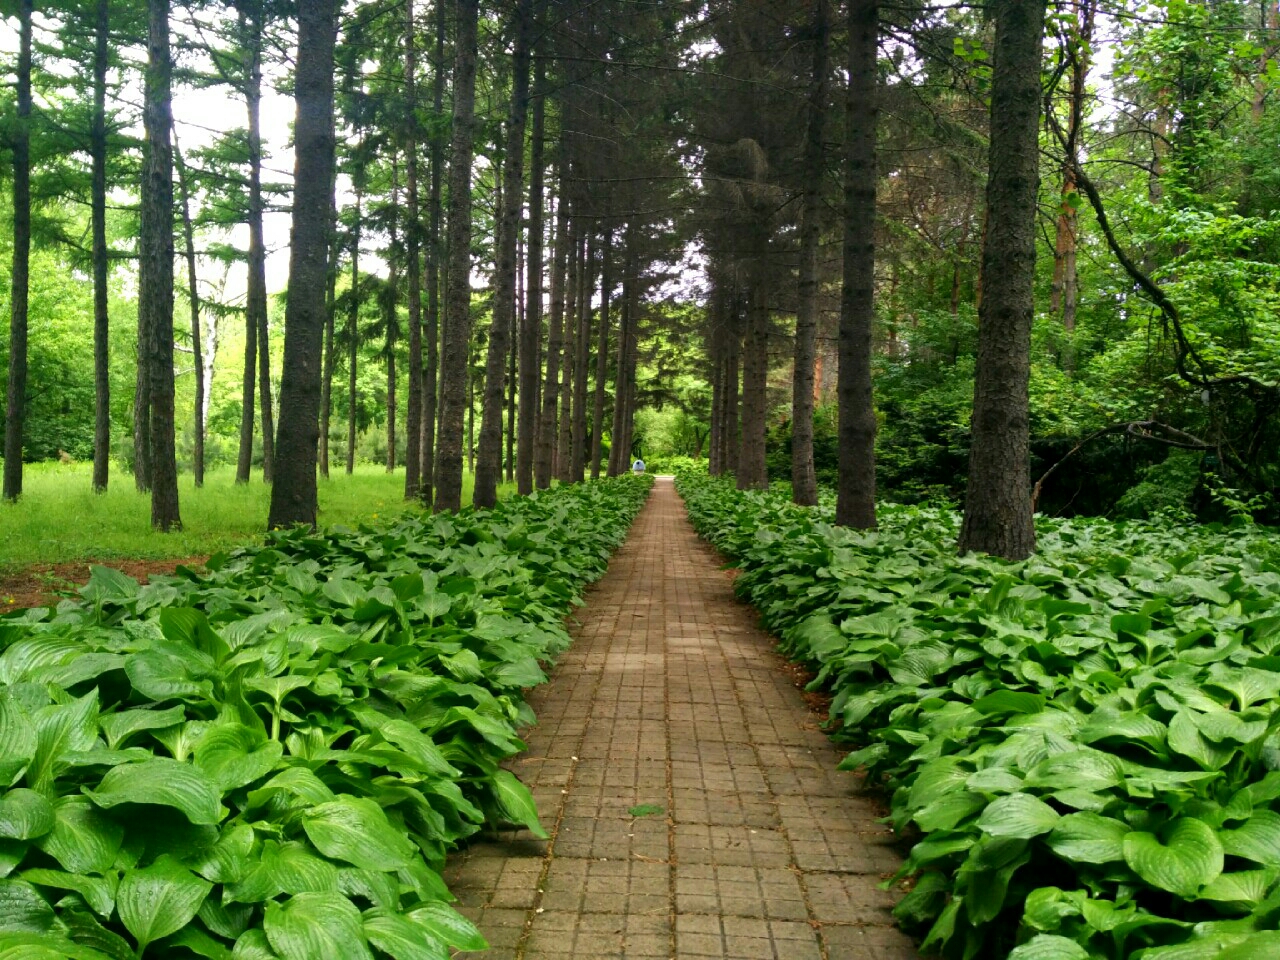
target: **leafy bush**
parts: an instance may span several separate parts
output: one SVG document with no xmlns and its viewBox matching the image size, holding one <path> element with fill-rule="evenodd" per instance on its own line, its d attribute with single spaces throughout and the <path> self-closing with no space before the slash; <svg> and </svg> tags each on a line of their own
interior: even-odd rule
<svg viewBox="0 0 1280 960">
<path fill-rule="evenodd" d="M 583 583 L 598 576 L 648 493 L 649 479 L 629 477 L 503 501 L 495 510 L 399 520 L 389 527 L 276 533 L 265 546 L 211 559 L 207 576 L 184 570 L 146 585 L 98 567 L 79 600 L 0 619 L 0 873 L 0 954 L 29 957 L 116 960 L 143 956 L 227 958 L 440 958 L 485 946 L 477 930 L 445 903 L 451 898 L 438 873 L 447 851 L 487 823 L 516 823 L 544 836 L 528 789 L 498 764 L 524 748 L 516 728 L 534 720 L 521 691 L 546 679 L 540 666 L 569 643 L 561 622 Z"/>
<path fill-rule="evenodd" d="M 915 876 L 914 888 L 895 911 L 902 924 L 925 931 L 924 948 L 949 957 L 1069 958 L 1105 960 L 1231 960 L 1274 955 L 1280 937 L 1280 756 L 1280 545 L 1266 532 L 1139 522 L 1041 521 L 1039 554 L 1019 564 L 953 553 L 959 517 L 947 510 L 882 505 L 880 533 L 862 533 L 832 526 L 830 508 L 800 509 L 769 493 L 738 493 L 722 482 L 686 474 L 679 481 L 695 526 L 743 570 L 736 587 L 761 610 L 789 654 L 814 666 L 817 686 L 832 691 L 833 735 L 858 747 L 842 766 L 861 768 L 891 793 L 894 827 L 920 836 L 898 876 Z"/>
</svg>

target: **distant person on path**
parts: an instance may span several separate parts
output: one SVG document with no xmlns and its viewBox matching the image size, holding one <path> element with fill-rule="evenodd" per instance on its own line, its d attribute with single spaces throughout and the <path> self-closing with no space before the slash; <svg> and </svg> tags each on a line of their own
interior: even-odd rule
<svg viewBox="0 0 1280 960">
<path fill-rule="evenodd" d="M 643 459 L 637 458 L 634 462 L 632 469 L 635 474 L 642 474 L 645 470 L 645 465 Z"/>
</svg>

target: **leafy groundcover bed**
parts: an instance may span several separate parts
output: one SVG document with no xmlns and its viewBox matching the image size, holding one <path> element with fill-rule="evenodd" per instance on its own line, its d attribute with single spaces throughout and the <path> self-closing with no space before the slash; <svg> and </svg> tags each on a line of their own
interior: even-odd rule
<svg viewBox="0 0 1280 960">
<path fill-rule="evenodd" d="M 438 873 L 447 851 L 487 822 L 516 823 L 542 834 L 529 791 L 498 763 L 524 748 L 516 729 L 534 720 L 521 691 L 546 679 L 540 667 L 569 643 L 561 622 L 584 584 L 598 577 L 648 494 L 650 480 L 628 477 L 504 501 L 496 510 L 400 521 L 389 527 L 275 534 L 266 546 L 209 560 L 209 574 L 187 572 L 146 585 L 98 567 L 79 600 L 0 619 L 0 891 L 0 958 L 122 960 L 144 956 L 304 960 L 392 957 L 396 960 L 438 960 L 486 945 L 476 929 L 447 904 L 451 898 Z"/>
<path fill-rule="evenodd" d="M 915 883 L 896 911 L 900 923 L 924 935 L 924 951 L 951 957 L 1027 960 L 1262 960 L 1280 955 L 1280 541 L 1269 531 L 1077 520 L 1040 522 L 1040 554 L 1019 564 L 953 553 L 959 518 L 946 510 L 883 506 L 880 533 L 864 534 L 831 526 L 831 507 L 797 508 L 775 493 L 738 493 L 727 483 L 687 474 L 678 481 L 695 527 L 743 571 L 737 582 L 791 655 L 819 671 L 814 685 L 831 691 L 833 735 L 857 747 L 841 766 L 863 768 L 892 794 L 892 824 L 916 841 L 900 874 Z"/>
</svg>

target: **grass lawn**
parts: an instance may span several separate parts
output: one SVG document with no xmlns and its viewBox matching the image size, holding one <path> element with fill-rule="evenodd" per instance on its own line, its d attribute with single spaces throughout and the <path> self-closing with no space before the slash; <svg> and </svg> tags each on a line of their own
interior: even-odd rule
<svg viewBox="0 0 1280 960">
<path fill-rule="evenodd" d="M 100 496 L 91 491 L 91 464 L 28 464 L 24 471 L 24 494 L 16 504 L 0 504 L 0 571 L 18 569 L 34 564 L 53 564 L 79 560 L 158 559 L 201 556 L 257 540 L 264 532 L 269 502 L 269 490 L 256 471 L 249 485 L 236 486 L 233 467 L 221 467 L 207 473 L 204 487 L 197 491 L 189 474 L 179 477 L 180 512 L 185 527 L 180 533 L 162 534 L 151 530 L 149 496 L 135 492 L 131 475 L 114 468 L 108 492 Z M 359 465 L 351 477 L 340 471 L 319 485 L 320 524 L 327 526 L 375 521 L 419 509 L 403 500 L 404 472 L 387 474 L 381 465 Z M 463 503 L 470 501 L 474 478 L 464 474 Z M 500 497 L 515 490 L 504 486 L 499 489 Z"/>
</svg>

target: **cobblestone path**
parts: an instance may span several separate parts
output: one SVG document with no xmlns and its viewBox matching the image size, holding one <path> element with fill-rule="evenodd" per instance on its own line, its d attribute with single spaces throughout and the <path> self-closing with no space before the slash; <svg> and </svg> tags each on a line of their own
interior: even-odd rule
<svg viewBox="0 0 1280 960">
<path fill-rule="evenodd" d="M 491 960 L 570 958 L 772 958 L 788 960 L 913 960 L 913 944 L 891 924 L 891 898 L 876 886 L 899 862 L 891 837 L 851 776 L 834 769 L 841 755 L 822 734 L 748 607 L 736 601 L 717 556 L 695 536 L 670 480 L 661 480 L 603 579 L 589 593 L 572 646 L 532 701 L 540 722 L 526 734 L 530 749 L 513 767 L 533 791 L 549 842 L 509 833 L 473 844 L 450 859 L 446 880 L 492 944 Z"/>
</svg>

